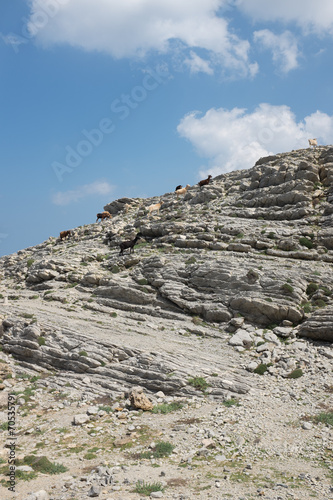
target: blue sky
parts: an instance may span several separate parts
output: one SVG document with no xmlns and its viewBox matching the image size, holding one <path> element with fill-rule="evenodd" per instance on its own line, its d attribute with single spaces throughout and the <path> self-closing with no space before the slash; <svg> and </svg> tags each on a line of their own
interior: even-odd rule
<svg viewBox="0 0 333 500">
<path fill-rule="evenodd" d="M 0 3 L 0 116 L 1 123 L 0 256 L 38 243 L 67 229 L 93 222 L 106 203 L 121 197 L 148 197 L 172 191 L 177 184 L 194 184 L 209 173 L 215 175 L 235 169 L 251 167 L 258 158 L 267 154 L 308 147 L 307 139 L 316 137 L 320 144 L 333 144 L 333 4 L 331 0 L 282 0 L 275 2 L 259 0 L 123 0 L 8 0 Z"/>
</svg>

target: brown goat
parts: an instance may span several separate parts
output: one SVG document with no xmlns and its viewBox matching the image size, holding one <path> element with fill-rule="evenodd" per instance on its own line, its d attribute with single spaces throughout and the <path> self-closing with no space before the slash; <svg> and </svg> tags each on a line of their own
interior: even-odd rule
<svg viewBox="0 0 333 500">
<path fill-rule="evenodd" d="M 107 219 L 111 219 L 112 217 L 110 213 L 106 211 L 105 211 L 101 213 L 98 213 L 97 215 L 97 219 L 96 221 L 97 223 L 100 218 L 102 220 Z"/>
<path fill-rule="evenodd" d="M 208 175 L 208 178 L 200 181 L 199 180 L 198 184 L 200 187 L 200 188 L 205 185 L 208 185 L 210 181 L 210 180 L 212 177 L 212 175 Z"/>
<path fill-rule="evenodd" d="M 67 230 L 65 231 L 61 231 L 60 234 L 60 240 L 62 240 L 66 238 L 71 236 L 72 235 L 72 231 L 71 230 Z"/>
</svg>

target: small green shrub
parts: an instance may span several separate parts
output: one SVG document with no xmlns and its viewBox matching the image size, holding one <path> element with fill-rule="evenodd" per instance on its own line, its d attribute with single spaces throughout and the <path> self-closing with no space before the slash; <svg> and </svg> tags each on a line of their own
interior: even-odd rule
<svg viewBox="0 0 333 500">
<path fill-rule="evenodd" d="M 162 441 L 158 442 L 153 450 L 141 453 L 140 456 L 142 458 L 150 459 L 151 457 L 156 458 L 161 458 L 169 456 L 172 452 L 174 448 L 174 447 L 171 443 Z"/>
<path fill-rule="evenodd" d="M 311 302 L 304 302 L 306 303 L 302 303 L 301 306 L 302 307 L 304 312 L 306 313 L 310 313 L 312 311 L 312 307 L 310 303 Z"/>
<path fill-rule="evenodd" d="M 157 482 L 151 483 L 143 481 L 138 481 L 136 484 L 134 492 L 148 496 L 153 492 L 162 491 L 163 493 L 164 489 L 161 483 Z"/>
<path fill-rule="evenodd" d="M 288 283 L 284 283 L 281 288 L 282 288 L 284 292 L 291 294 L 294 292 L 294 288 L 289 284 Z"/>
<path fill-rule="evenodd" d="M 68 469 L 61 464 L 53 463 L 45 456 L 37 457 L 39 456 L 29 455 L 24 458 L 24 464 L 32 467 L 36 472 L 40 472 L 46 474 L 59 474 L 67 471 Z"/>
<path fill-rule="evenodd" d="M 30 268 L 34 262 L 34 259 L 28 259 L 27 263 L 27 267 Z"/>
<path fill-rule="evenodd" d="M 314 418 L 314 421 L 317 423 L 323 423 L 327 425 L 333 426 L 333 411 L 329 411 L 331 412 L 323 412 L 318 415 Z"/>
<path fill-rule="evenodd" d="M 145 285 L 149 284 L 148 280 L 144 278 L 143 279 L 139 279 L 138 282 L 139 285 Z"/>
<path fill-rule="evenodd" d="M 313 305 L 317 307 L 322 308 L 327 306 L 327 304 L 324 300 L 320 299 L 318 299 L 313 302 Z"/>
<path fill-rule="evenodd" d="M 226 407 L 239 406 L 239 401 L 237 399 L 231 398 L 231 399 L 223 401 L 222 404 Z"/>
<path fill-rule="evenodd" d="M 177 402 L 173 402 L 169 404 L 162 404 L 154 406 L 152 410 L 152 413 L 157 414 L 166 414 L 175 411 L 180 410 L 183 406 L 181 403 Z"/>
<path fill-rule="evenodd" d="M 29 472 L 22 471 L 20 470 L 16 470 L 15 475 L 16 478 L 25 481 L 29 481 L 35 479 L 37 476 L 36 472 L 31 471 Z"/>
<path fill-rule="evenodd" d="M 314 245 L 312 241 L 309 239 L 305 237 L 301 237 L 300 239 L 299 237 L 299 243 L 303 246 L 307 247 L 308 249 L 312 249 Z"/>
<path fill-rule="evenodd" d="M 39 346 L 45 345 L 46 342 L 45 337 L 41 336 L 38 337 L 38 342 Z"/>
<path fill-rule="evenodd" d="M 83 356 L 87 357 L 88 355 L 86 351 L 80 351 L 79 354 L 79 356 Z"/>
<path fill-rule="evenodd" d="M 120 270 L 119 266 L 115 265 L 113 265 L 110 270 L 113 274 L 116 274 L 120 272 Z"/>
<path fill-rule="evenodd" d="M 110 413 L 113 411 L 111 407 L 112 406 L 103 405 L 105 406 L 101 405 L 103 406 L 99 406 L 99 410 L 102 410 L 109 414 Z"/>
<path fill-rule="evenodd" d="M 318 284 L 314 283 L 315 282 L 310 282 L 306 289 L 306 294 L 309 296 L 313 295 L 318 289 L 319 288 Z"/>
<path fill-rule="evenodd" d="M 289 374 L 288 374 L 287 378 L 296 379 L 296 378 L 300 378 L 303 374 L 303 373 L 302 369 L 298 368 L 294 370 Z"/>
<path fill-rule="evenodd" d="M 276 237 L 276 236 L 275 232 L 272 231 L 268 233 L 267 238 L 271 239 L 275 239 Z"/>
<path fill-rule="evenodd" d="M 110 317 L 117 317 L 117 313 L 116 312 L 112 312 L 111 314 L 110 312 Z"/>
<path fill-rule="evenodd" d="M 203 377 L 195 377 L 188 380 L 188 384 L 194 387 L 195 389 L 200 390 L 203 392 L 205 392 L 210 385 Z"/>
<path fill-rule="evenodd" d="M 257 366 L 257 367 L 254 371 L 254 373 L 261 375 L 262 375 L 267 371 L 268 367 L 268 365 L 263 363 L 262 363 Z"/>
</svg>

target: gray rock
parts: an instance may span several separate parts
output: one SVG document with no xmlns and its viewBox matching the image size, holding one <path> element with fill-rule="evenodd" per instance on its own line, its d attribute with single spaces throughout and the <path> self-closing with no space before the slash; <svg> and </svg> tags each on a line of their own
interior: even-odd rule
<svg viewBox="0 0 333 500">
<path fill-rule="evenodd" d="M 78 414 L 74 416 L 73 421 L 74 425 L 82 425 L 86 423 L 90 420 L 88 415 L 86 414 Z"/>
<path fill-rule="evenodd" d="M 92 485 L 88 492 L 88 496 L 91 497 L 97 497 L 99 496 L 101 492 L 101 488 L 97 485 Z"/>
<path fill-rule="evenodd" d="M 229 339 L 229 344 L 233 346 L 241 346 L 248 345 L 252 344 L 253 338 L 246 330 L 240 329 Z"/>
</svg>

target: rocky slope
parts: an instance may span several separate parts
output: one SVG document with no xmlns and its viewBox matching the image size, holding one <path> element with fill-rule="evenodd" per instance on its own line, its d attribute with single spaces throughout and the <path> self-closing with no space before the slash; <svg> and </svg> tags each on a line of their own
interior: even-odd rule
<svg viewBox="0 0 333 500">
<path fill-rule="evenodd" d="M 85 498 L 89 491 L 87 483 L 97 484 L 104 480 L 101 470 L 81 481 L 83 455 L 71 460 L 61 454 L 66 442 L 56 434 L 62 422 L 73 427 L 73 442 L 83 450 L 95 441 L 102 448 L 93 465 L 116 467 L 120 482 L 99 491 L 101 498 L 140 498 L 140 493 L 133 493 L 135 481 L 147 478 L 158 481 L 158 464 L 166 474 L 164 497 L 169 498 L 250 498 L 265 494 L 266 498 L 333 498 L 329 478 L 332 436 L 330 424 L 313 424 L 317 414 L 332 412 L 333 306 L 333 147 L 318 147 L 260 159 L 252 169 L 233 172 L 214 178 L 208 187 L 193 186 L 178 200 L 173 192 L 149 199 L 119 199 L 104 206 L 113 219 L 76 228 L 72 237 L 64 241 L 51 237 L 41 244 L 0 259 L 0 304 L 3 381 L 2 404 L 12 390 L 24 396 L 34 375 L 34 396 L 21 397 L 18 410 L 22 457 L 33 449 L 36 415 L 43 420 L 49 436 L 41 442 L 47 456 L 64 457 L 71 479 L 55 481 L 53 491 L 40 477 L 32 479 L 31 488 L 19 480 L 20 498 L 28 498 L 27 493 L 45 487 L 51 498 L 75 498 L 75 489 L 81 487 L 77 498 Z M 141 451 L 140 429 L 149 427 L 146 438 L 153 440 L 159 433 L 176 446 L 171 459 L 136 460 L 114 442 L 122 437 L 121 422 L 127 423 L 127 445 Z M 167 416 L 134 410 L 126 396 L 133 386 L 141 386 L 154 404 L 180 402 L 184 408 Z M 139 230 L 143 236 L 132 254 L 119 255 L 119 242 L 133 238 Z M 78 411 L 75 405 L 98 409 L 82 419 L 83 433 L 72 422 Z M 159 215 L 148 216 L 147 206 L 163 200 Z M 111 416 L 102 409 L 105 397 L 113 411 Z M 279 474 L 288 474 L 288 484 L 276 479 Z M 185 483 L 166 482 L 181 475 Z M 53 398 L 53 392 L 63 395 L 63 403 Z M 101 428 L 90 436 L 87 432 L 97 426 Z M 101 446 L 107 434 L 108 447 Z"/>
</svg>

